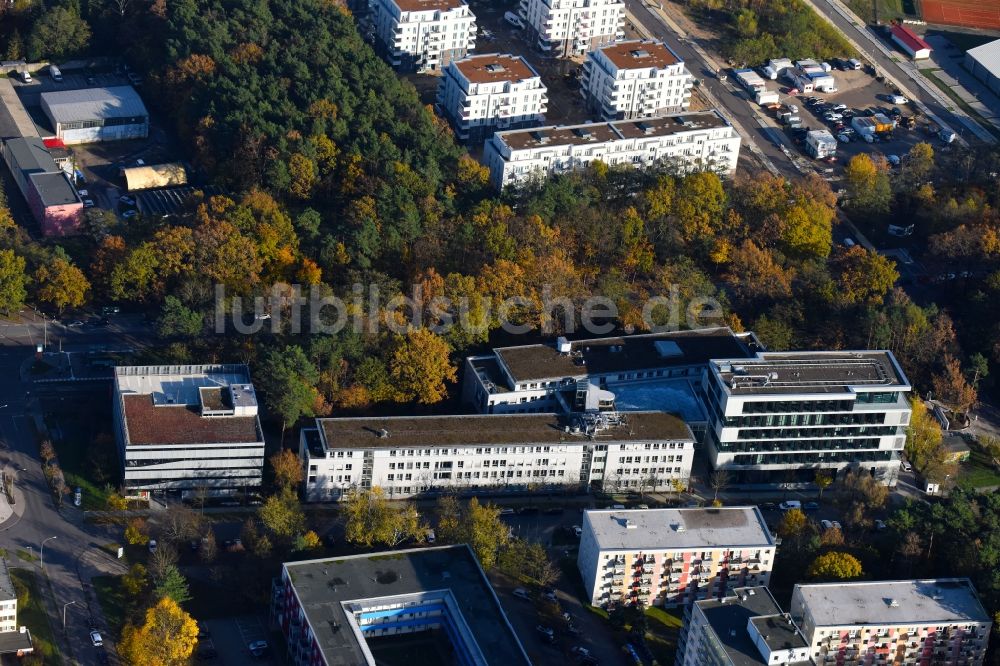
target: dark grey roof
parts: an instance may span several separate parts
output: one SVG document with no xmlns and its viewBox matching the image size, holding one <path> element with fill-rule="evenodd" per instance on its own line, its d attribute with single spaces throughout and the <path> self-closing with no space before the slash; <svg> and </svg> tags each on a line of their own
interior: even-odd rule
<svg viewBox="0 0 1000 666">
<path fill-rule="evenodd" d="M 70 204 L 80 202 L 77 194 L 62 171 L 32 174 L 30 177 L 43 202 L 47 206 L 52 206 Z"/>
<path fill-rule="evenodd" d="M 115 86 L 113 87 L 55 91 L 41 94 L 41 105 L 54 123 L 64 123 L 89 120 L 102 120 L 110 118 L 148 117 L 148 112 L 137 92 L 130 86 Z"/>
<path fill-rule="evenodd" d="M 765 586 L 750 588 L 736 588 L 733 596 L 723 600 L 713 599 L 696 602 L 725 651 L 733 666 L 764 666 L 768 664 L 763 659 L 748 630 L 748 623 L 755 619 L 762 620 L 766 624 L 769 618 L 774 626 L 774 640 L 769 636 L 767 643 L 773 651 L 808 646 L 803 636 L 793 628 L 779 626 L 779 618 L 783 620 L 781 609 Z M 812 662 L 804 661 L 799 663 L 806 664 Z"/>
<path fill-rule="evenodd" d="M 0 654 L 8 654 L 33 651 L 33 646 L 29 632 L 12 631 L 10 632 L 0 632 Z"/>
<path fill-rule="evenodd" d="M 528 666 L 530 662 L 506 617 L 492 588 L 470 549 L 464 545 L 395 551 L 288 563 L 284 565 L 326 663 L 332 666 L 358 666 L 366 663 L 361 645 L 351 628 L 343 602 L 353 602 L 439 590 L 449 590 L 489 666 Z"/>
<path fill-rule="evenodd" d="M 10 577 L 8 564 L 5 558 L 0 557 L 0 601 L 14 599 L 16 599 L 16 592 Z"/>
</svg>

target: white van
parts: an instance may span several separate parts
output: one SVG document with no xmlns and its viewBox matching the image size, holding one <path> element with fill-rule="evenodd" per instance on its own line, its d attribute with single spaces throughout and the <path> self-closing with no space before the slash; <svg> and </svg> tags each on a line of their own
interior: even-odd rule
<svg viewBox="0 0 1000 666">
<path fill-rule="evenodd" d="M 54 65 L 49 65 L 48 70 L 49 74 L 53 81 L 58 82 L 63 82 L 63 77 L 61 72 L 57 66 L 53 64 Z"/>
<path fill-rule="evenodd" d="M 17 76 L 22 83 L 31 83 L 32 79 L 31 74 L 26 70 L 21 70 L 17 72 Z"/>
</svg>

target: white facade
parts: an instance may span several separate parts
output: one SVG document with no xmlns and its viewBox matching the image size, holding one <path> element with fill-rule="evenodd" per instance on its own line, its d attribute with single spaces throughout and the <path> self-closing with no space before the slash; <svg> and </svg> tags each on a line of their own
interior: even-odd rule
<svg viewBox="0 0 1000 666">
<path fill-rule="evenodd" d="M 887 351 L 835 352 L 760 352 L 755 359 L 714 360 L 705 376 L 704 392 L 712 422 L 707 441 L 711 467 L 731 472 L 739 483 L 787 482 L 796 471 L 802 483 L 811 482 L 818 468 L 839 471 L 852 468 L 870 471 L 887 485 L 895 485 L 911 411 L 907 393 L 912 389 L 893 355 Z"/>
<path fill-rule="evenodd" d="M 138 93 L 130 86 L 116 86 L 107 88 L 96 88 L 47 92 L 40 95 L 40 104 L 55 131 L 55 135 L 67 145 L 146 138 L 149 131 L 149 115 Z"/>
<path fill-rule="evenodd" d="M 438 107 L 454 128 L 460 142 L 474 144 L 481 143 L 496 130 L 518 129 L 542 124 L 547 107 L 547 89 L 536 70 L 521 56 L 490 54 L 472 56 L 450 63 L 444 70 L 438 93 Z"/>
<path fill-rule="evenodd" d="M 616 120 L 648 117 L 684 111 L 689 105 L 693 78 L 681 59 L 663 43 L 650 40 L 633 40 L 602 47 L 589 52 L 583 66 L 581 93 L 590 106 L 606 120 Z"/>
<path fill-rule="evenodd" d="M 537 47 L 545 54 L 566 57 L 583 54 L 594 48 L 611 43 L 624 37 L 625 6 L 623 0 L 521 0 L 518 12 L 529 30 L 537 39 Z"/>
<path fill-rule="evenodd" d="M 372 0 L 370 7 L 378 46 L 392 67 L 404 72 L 440 70 L 453 60 L 464 58 L 475 46 L 476 26 L 475 17 L 464 0 Z"/>
<path fill-rule="evenodd" d="M 498 132 L 486 143 L 483 160 L 490 170 L 492 184 L 498 189 L 585 168 L 597 160 L 611 166 L 629 166 L 637 168 L 660 166 L 682 172 L 710 170 L 727 176 L 735 171 L 741 139 L 735 129 L 717 112 L 709 111 L 636 120 L 628 120 L 572 126 L 552 126 L 530 130 Z"/>
<path fill-rule="evenodd" d="M 817 664 L 828 663 L 857 664 L 878 663 L 879 658 L 887 657 L 892 664 L 919 666 L 927 664 L 951 664 L 957 666 L 980 666 L 984 661 L 992 623 L 969 579 L 928 579 L 795 585 L 790 610 L 791 616 L 801 629 L 810 647 L 810 655 Z"/>
<path fill-rule="evenodd" d="M 577 563 L 591 604 L 603 607 L 629 605 L 685 606 L 697 600 L 731 594 L 734 588 L 746 585 L 766 585 L 769 579 L 776 551 L 775 541 L 757 507 L 726 507 L 715 509 L 654 509 L 585 511 Z"/>
<path fill-rule="evenodd" d="M 231 494 L 260 486 L 264 455 L 264 441 L 259 421 L 256 396 L 246 365 L 188 365 L 184 366 L 124 366 L 115 369 L 115 397 L 113 403 L 117 442 L 124 472 L 124 486 L 129 493 L 147 496 L 150 491 L 192 491 L 203 489 L 210 494 Z"/>
<path fill-rule="evenodd" d="M 693 435 L 680 419 L 663 413 L 631 413 L 627 415 L 608 414 L 565 418 L 550 414 L 526 415 L 317 419 L 317 428 L 302 430 L 299 455 L 305 471 L 304 494 L 308 501 L 336 501 L 351 489 L 381 487 L 390 497 L 402 498 L 447 491 L 468 492 L 483 491 L 522 493 L 544 488 L 578 491 L 589 486 L 612 489 L 628 488 L 669 491 L 688 484 L 694 449 Z"/>
</svg>

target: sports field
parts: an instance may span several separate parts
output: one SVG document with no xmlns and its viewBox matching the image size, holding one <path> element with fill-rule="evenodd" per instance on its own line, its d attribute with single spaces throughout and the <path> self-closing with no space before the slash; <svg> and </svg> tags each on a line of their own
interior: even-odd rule
<svg viewBox="0 0 1000 666">
<path fill-rule="evenodd" d="M 1000 29 L 1000 0 L 920 0 L 919 4 L 923 20 L 929 23 L 954 25 L 986 29 Z"/>
</svg>

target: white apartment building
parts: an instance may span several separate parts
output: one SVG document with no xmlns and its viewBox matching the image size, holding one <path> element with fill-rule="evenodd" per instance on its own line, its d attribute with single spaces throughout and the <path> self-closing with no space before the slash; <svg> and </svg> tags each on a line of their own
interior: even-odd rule
<svg viewBox="0 0 1000 666">
<path fill-rule="evenodd" d="M 811 482 L 820 468 L 837 473 L 851 468 L 869 471 L 888 485 L 895 485 L 911 411 L 907 395 L 912 387 L 890 351 L 838 351 L 834 352 L 758 352 L 754 359 L 712 360 L 705 375 L 703 396 L 711 421 L 706 442 L 712 468 L 729 471 L 737 484 Z"/>
<path fill-rule="evenodd" d="M 776 543 L 757 506 L 737 507 L 677 509 L 594 510 L 584 512 L 578 564 L 590 603 L 603 607 L 626 605 L 686 606 L 697 600 L 731 595 L 736 587 L 768 584 L 776 550 Z"/>
<path fill-rule="evenodd" d="M 597 112 L 603 120 L 635 119 L 685 111 L 689 106 L 693 77 L 680 57 L 662 42 L 650 40 L 632 40 L 601 47 L 589 52 L 584 63 L 581 84 L 581 93 L 590 108 Z"/>
<path fill-rule="evenodd" d="M 444 69 L 437 100 L 438 108 L 451 124 L 459 141 L 468 144 L 480 144 L 496 130 L 518 129 L 542 124 L 547 107 L 547 89 L 536 70 L 521 56 L 489 54 L 472 56 L 459 60 L 454 60 Z"/>
<path fill-rule="evenodd" d="M 766 586 L 736 588 L 730 596 L 696 601 L 685 616 L 684 626 L 678 641 L 676 666 L 771 666 L 777 664 L 784 666 L 813 665 L 808 644 L 789 614 L 783 612 Z"/>
<path fill-rule="evenodd" d="M 801 629 L 810 647 L 810 655 L 817 664 L 834 663 L 850 666 L 877 663 L 922 666 L 933 664 L 948 664 L 954 666 L 978 666 L 983 663 L 992 623 L 969 579 L 908 580 L 795 585 L 790 610 L 792 618 Z"/>
<path fill-rule="evenodd" d="M 724 175 L 731 175 L 736 168 L 741 140 L 734 128 L 715 110 L 642 119 L 592 123 L 573 126 L 554 126 L 498 132 L 485 144 L 483 162 L 490 168 L 492 184 L 498 189 L 585 168 L 598 160 L 610 166 L 628 166 L 637 168 L 662 167 L 682 173 L 699 170 L 712 170 Z"/>
<path fill-rule="evenodd" d="M 521 0 L 518 12 L 529 30 L 537 38 L 536 47 L 545 54 L 566 57 L 580 55 L 594 48 L 611 43 L 624 37 L 625 6 L 622 0 Z"/>
<path fill-rule="evenodd" d="M 173 366 L 125 366 L 116 368 L 113 403 L 116 439 L 124 472 L 124 485 L 128 493 L 146 497 L 154 491 L 179 491 L 187 493 L 202 489 L 213 495 L 231 494 L 260 486 L 265 444 L 258 416 L 258 404 L 246 365 L 177 365 Z"/>
<path fill-rule="evenodd" d="M 20 657 L 33 651 L 31 635 L 25 626 L 18 626 L 17 617 L 17 591 L 10 576 L 8 564 L 5 558 L 0 557 L 0 655 L 9 654 L 15 654 Z"/>
<path fill-rule="evenodd" d="M 689 481 L 695 441 L 685 422 L 667 413 L 646 413 L 577 415 L 566 417 L 550 414 L 316 419 L 316 429 L 302 429 L 299 454 L 304 468 L 304 497 L 309 501 L 336 501 L 352 490 L 380 487 L 392 498 L 404 498 L 443 492 L 531 492 L 545 488 L 578 492 L 586 487 L 670 490 Z"/>
<path fill-rule="evenodd" d="M 464 58 L 475 46 L 476 28 L 475 17 L 464 0 L 372 0 L 370 5 L 371 13 L 378 49 L 394 69 L 404 72 L 440 70 L 453 60 Z"/>
</svg>

